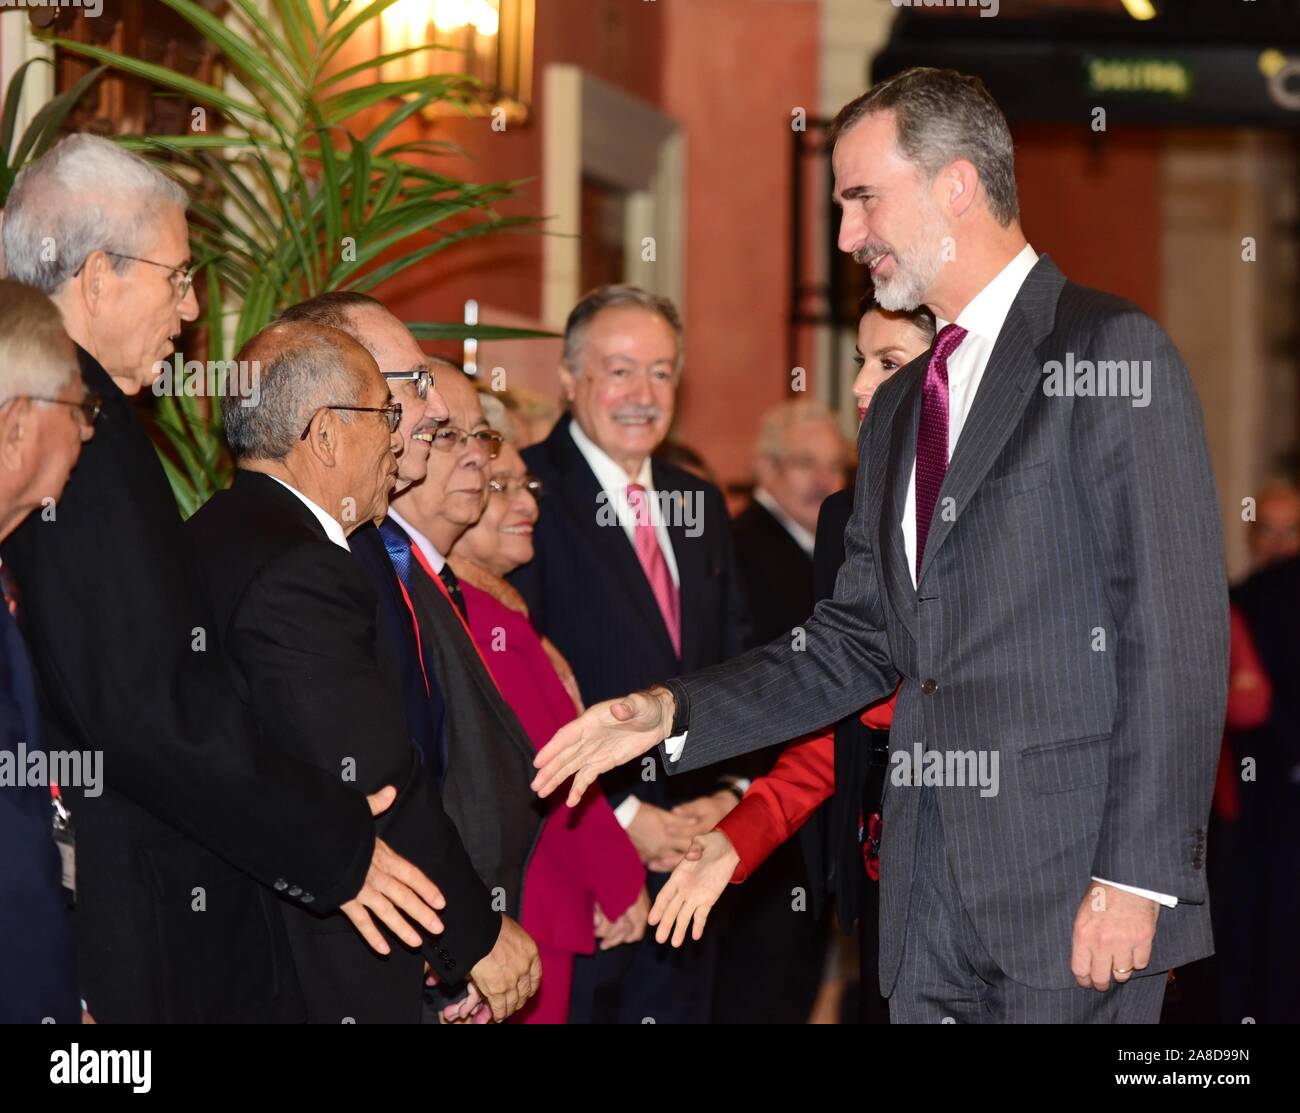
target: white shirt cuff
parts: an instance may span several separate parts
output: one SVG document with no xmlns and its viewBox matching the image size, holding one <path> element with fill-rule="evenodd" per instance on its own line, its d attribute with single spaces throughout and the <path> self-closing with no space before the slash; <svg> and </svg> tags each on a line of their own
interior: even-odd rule
<svg viewBox="0 0 1300 1113">
<path fill-rule="evenodd" d="M 663 741 L 664 750 L 669 761 L 677 761 L 682 753 L 689 731 L 688 730 L 679 735 L 668 738 Z"/>
<path fill-rule="evenodd" d="M 1093 880 L 1156 902 L 1166 907 L 1174 907 L 1178 904 L 1178 900 L 1175 896 L 1117 883 L 1093 876 Z"/>
<path fill-rule="evenodd" d="M 622 828 L 627 829 L 639 810 L 641 805 L 639 798 L 630 795 L 619 805 L 614 810 L 615 817 Z"/>
</svg>

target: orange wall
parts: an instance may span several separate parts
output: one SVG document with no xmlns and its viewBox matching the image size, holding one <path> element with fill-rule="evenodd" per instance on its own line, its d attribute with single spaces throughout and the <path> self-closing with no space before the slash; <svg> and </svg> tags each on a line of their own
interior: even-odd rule
<svg viewBox="0 0 1300 1113">
<path fill-rule="evenodd" d="M 790 395 L 786 348 L 789 287 L 791 113 L 798 105 L 817 115 L 819 4 L 816 0 L 670 0 L 664 66 L 665 109 L 684 124 L 688 143 L 686 361 L 675 436 L 702 454 L 723 482 L 748 479 L 751 446 L 762 411 Z"/>
<path fill-rule="evenodd" d="M 1024 125 L 1013 127 L 1023 224 L 1028 239 L 1038 252 L 1047 252 L 1067 276 L 1077 282 L 1126 297 L 1158 320 L 1161 308 L 1161 138 L 1158 130 L 1129 128 L 1098 136 L 1086 128 L 1042 125 Z"/>
</svg>

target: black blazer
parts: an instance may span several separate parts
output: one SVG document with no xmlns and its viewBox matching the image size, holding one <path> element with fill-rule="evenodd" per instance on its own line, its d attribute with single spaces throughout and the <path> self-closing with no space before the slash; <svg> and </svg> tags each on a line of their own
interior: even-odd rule
<svg viewBox="0 0 1300 1113">
<path fill-rule="evenodd" d="M 813 560 L 767 508 L 755 500 L 736 517 L 733 527 L 737 569 L 752 621 L 752 644 L 762 644 L 788 634 L 811 614 L 815 602 Z"/>
<path fill-rule="evenodd" d="M 730 521 L 721 492 L 711 484 L 659 459 L 652 460 L 653 478 L 657 492 L 681 492 L 683 509 L 700 511 L 695 526 L 688 526 L 685 516 L 668 528 L 680 577 L 683 652 L 679 661 L 640 563 L 621 526 L 600 524 L 601 486 L 569 433 L 570 417 L 566 415 L 544 441 L 522 452 L 529 471 L 543 481 L 545 492 L 534 536 L 536 558 L 509 577 L 527 601 L 534 626 L 551 639 L 573 668 L 585 702 L 590 705 L 732 657 L 742 651 L 748 639 L 748 619 L 735 568 Z M 602 785 L 615 807 L 630 793 L 661 806 L 692 798 L 714 782 L 713 775 L 663 785 L 664 778 L 642 780 L 640 763 L 602 775 Z"/>
<path fill-rule="evenodd" d="M 503 698 L 448 597 L 432 581 L 417 560 L 412 563 L 409 591 L 419 624 L 429 680 L 443 692 L 447 706 L 440 741 L 447 756 L 447 772 L 442 791 L 443 804 L 456 825 L 478 873 L 497 900 L 497 908 L 519 919 L 526 868 L 535 848 L 544 815 L 543 804 L 531 788 L 536 750 L 516 715 Z"/>
<path fill-rule="evenodd" d="M 372 855 L 374 825 L 365 803 L 336 779 L 279 751 L 261 751 L 228 682 L 188 540 L 158 457 L 134 406 L 92 357 L 78 350 L 83 379 L 105 402 L 93 440 L 85 446 L 52 520 L 34 513 L 3 545 L 3 556 L 23 591 L 21 619 L 38 678 L 48 749 L 102 750 L 105 785 L 97 798 L 66 788 L 77 834 L 77 957 L 83 992 L 97 1020 L 109 1022 L 197 1022 L 302 1019 L 303 1006 L 289 971 L 283 928 L 272 912 L 269 885 L 287 878 L 316 894 L 316 908 L 332 910 L 359 892 Z M 201 890 L 207 910 L 198 916 L 191 906 Z"/>
<path fill-rule="evenodd" d="M 351 554 L 329 541 L 318 521 L 296 495 L 266 475 L 240 470 L 231 490 L 218 493 L 187 523 L 214 598 L 217 640 L 226 651 L 236 692 L 256 720 L 261 752 L 284 750 L 363 796 L 389 783 L 398 789 L 397 801 L 375 821 L 379 836 L 436 882 L 446 895 L 445 934 L 428 938 L 419 952 L 408 950 L 389 934 L 394 953 L 384 959 L 374 953 L 342 914 L 318 915 L 311 891 L 293 880 L 276 886 L 310 1020 L 338 1023 L 347 1015 L 357 1021 L 420 1022 L 424 960 L 446 982 L 458 982 L 493 945 L 501 924 L 415 752 L 405 718 L 392 641 L 379 636 L 379 611 L 374 589 Z M 310 842 L 320 833 L 309 825 L 297 837 Z"/>
</svg>

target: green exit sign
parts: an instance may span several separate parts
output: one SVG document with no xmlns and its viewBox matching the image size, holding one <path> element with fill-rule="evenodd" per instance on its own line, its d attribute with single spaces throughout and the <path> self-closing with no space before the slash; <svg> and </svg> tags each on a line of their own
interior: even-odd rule
<svg viewBox="0 0 1300 1113">
<path fill-rule="evenodd" d="M 1192 74 L 1183 63 L 1166 59 L 1138 58 L 1109 58 L 1087 57 L 1085 61 L 1089 92 L 1101 94 L 1145 94 L 1182 98 L 1189 96 L 1192 88 Z"/>
</svg>

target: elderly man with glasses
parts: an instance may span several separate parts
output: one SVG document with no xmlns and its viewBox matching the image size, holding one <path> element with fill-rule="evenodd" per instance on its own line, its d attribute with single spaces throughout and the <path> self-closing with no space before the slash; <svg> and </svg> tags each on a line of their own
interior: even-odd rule
<svg viewBox="0 0 1300 1113">
<path fill-rule="evenodd" d="M 157 377 L 184 323 L 195 318 L 184 190 L 149 164 L 102 138 L 81 134 L 68 137 L 21 172 L 7 200 L 2 239 L 9 276 L 49 293 L 74 344 L 84 388 L 103 397 L 103 416 L 54 514 L 31 515 L 3 544 L 3 560 L 22 587 L 21 623 L 36 668 L 49 748 L 102 753 L 104 780 L 94 796 L 71 784 L 61 791 L 75 816 L 78 959 L 83 994 L 96 1020 L 112 1022 L 300 1021 L 306 1016 L 300 988 L 285 973 L 287 940 L 275 906 L 278 892 L 325 912 L 341 910 L 368 939 L 379 940 L 371 912 L 403 939 L 421 939 L 402 912 L 430 931 L 438 890 L 378 837 L 372 813 L 391 804 L 391 787 L 368 801 L 334 775 L 261 745 L 233 696 L 216 647 L 210 606 L 192 574 L 193 555 L 162 467 L 132 398 Z"/>
</svg>

